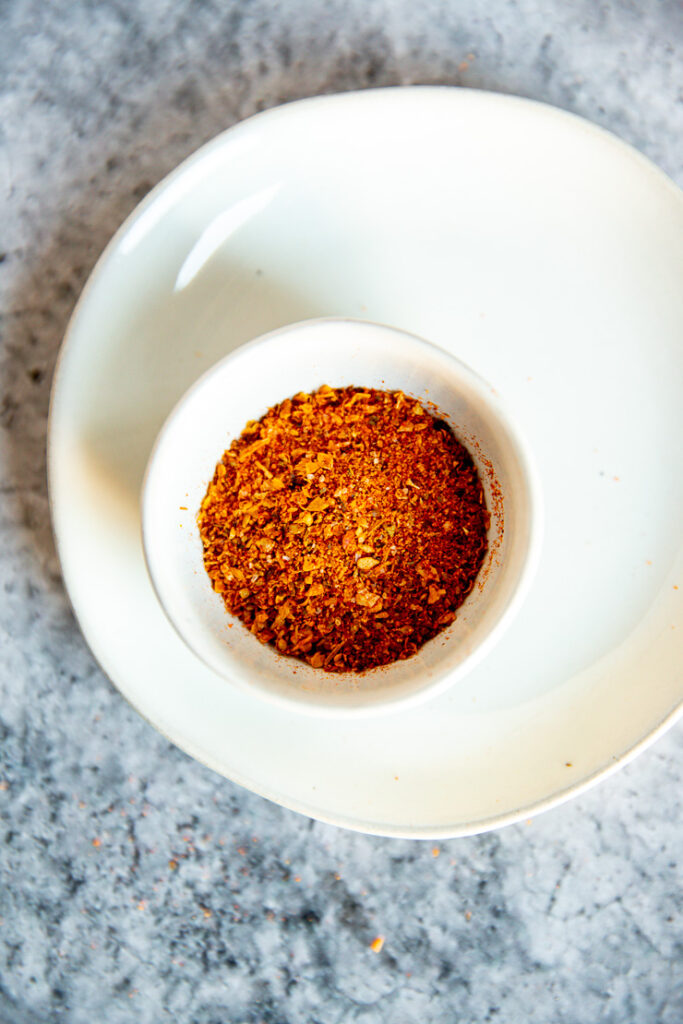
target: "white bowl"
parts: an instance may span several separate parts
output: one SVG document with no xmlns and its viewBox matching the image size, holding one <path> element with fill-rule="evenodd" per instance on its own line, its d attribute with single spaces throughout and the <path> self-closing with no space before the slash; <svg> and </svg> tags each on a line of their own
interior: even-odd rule
<svg viewBox="0 0 683 1024">
<path fill-rule="evenodd" d="M 186 393 L 165 422 L 151 455 L 143 487 L 142 512 L 143 540 L 148 569 L 159 600 L 179 634 L 201 659 L 230 683 L 294 708 L 318 714 L 368 714 L 420 701 L 451 686 L 490 651 L 521 605 L 536 564 L 541 532 L 539 489 L 528 451 L 490 385 L 452 356 L 423 340 L 393 328 L 354 320 L 322 319 L 293 324 L 244 345 L 213 366 Z M 363 673 L 325 673 L 262 644 L 228 613 L 205 572 L 196 515 L 221 455 L 249 420 L 260 418 L 271 406 L 300 391 L 313 391 L 322 384 L 400 389 L 417 398 L 433 402 L 471 452 L 480 474 L 491 516 L 489 549 L 475 586 L 459 610 L 453 624 L 424 645 L 414 657 Z"/>
</svg>

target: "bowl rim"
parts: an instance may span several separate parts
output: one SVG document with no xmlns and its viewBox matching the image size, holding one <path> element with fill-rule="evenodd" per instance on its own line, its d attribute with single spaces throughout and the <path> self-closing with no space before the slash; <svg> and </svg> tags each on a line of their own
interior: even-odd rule
<svg viewBox="0 0 683 1024">
<path fill-rule="evenodd" d="M 236 347 L 203 372 L 186 390 L 172 408 L 157 435 L 146 465 L 140 492 L 142 548 L 146 569 L 157 599 L 166 617 L 181 640 L 206 666 L 235 688 L 241 690 L 246 688 L 260 699 L 290 711 L 326 719 L 368 718 L 415 707 L 444 693 L 473 670 L 495 646 L 523 604 L 539 565 L 543 536 L 543 504 L 540 480 L 531 452 L 523 434 L 494 387 L 466 363 L 427 339 L 398 327 L 360 318 L 327 316 L 306 319 L 278 327 Z M 301 689 L 286 695 L 263 686 L 258 679 L 240 672 L 238 655 L 226 654 L 225 671 L 209 658 L 191 631 L 182 628 L 168 606 L 163 585 L 159 580 L 151 537 L 152 511 L 152 485 L 158 456 L 164 449 L 178 418 L 215 375 L 247 354 L 281 343 L 284 337 L 323 326 L 372 328 L 392 334 L 418 351 L 426 351 L 463 377 L 484 403 L 487 418 L 492 416 L 511 444 L 524 484 L 527 508 L 526 542 L 517 576 L 507 601 L 497 619 L 465 658 L 457 665 L 450 664 L 447 656 L 435 670 L 433 678 L 407 693 L 392 695 L 390 689 L 370 704 L 352 704 L 316 703 L 318 696 Z M 390 664 L 368 672 L 391 670 Z"/>
</svg>

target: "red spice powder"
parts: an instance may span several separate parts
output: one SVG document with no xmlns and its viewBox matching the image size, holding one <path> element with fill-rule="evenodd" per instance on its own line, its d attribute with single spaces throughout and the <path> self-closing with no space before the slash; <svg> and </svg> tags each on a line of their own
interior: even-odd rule
<svg viewBox="0 0 683 1024">
<path fill-rule="evenodd" d="M 327 671 L 363 671 L 409 657 L 454 620 L 456 612 L 472 588 L 486 554 L 489 517 L 479 476 L 469 452 L 455 437 L 447 423 L 430 415 L 420 403 L 398 391 L 323 386 L 313 394 L 300 393 L 272 408 L 258 421 L 251 421 L 223 455 L 197 515 L 206 570 L 226 606 L 260 641 Z"/>
</svg>

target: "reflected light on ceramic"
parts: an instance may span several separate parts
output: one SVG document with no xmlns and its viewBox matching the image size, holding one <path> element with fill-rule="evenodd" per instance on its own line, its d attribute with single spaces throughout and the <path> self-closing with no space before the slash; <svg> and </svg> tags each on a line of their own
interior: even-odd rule
<svg viewBox="0 0 683 1024">
<path fill-rule="evenodd" d="M 213 255 L 230 236 L 254 216 L 266 208 L 272 201 L 281 188 L 279 183 L 265 188 L 231 206 L 216 217 L 202 233 L 184 261 L 177 276 L 174 288 L 175 292 L 183 290 L 196 276 Z"/>
<path fill-rule="evenodd" d="M 122 255 L 127 255 L 135 249 L 179 202 L 203 181 L 216 172 L 218 163 L 225 162 L 225 155 L 215 143 L 211 143 L 201 151 L 202 158 L 197 154 L 193 155 L 164 181 L 160 191 L 158 185 L 143 204 L 139 214 L 121 240 L 120 251 Z M 236 145 L 231 155 L 230 164 L 234 164 L 252 149 L 255 142 L 254 138 L 248 135 L 235 139 Z"/>
</svg>

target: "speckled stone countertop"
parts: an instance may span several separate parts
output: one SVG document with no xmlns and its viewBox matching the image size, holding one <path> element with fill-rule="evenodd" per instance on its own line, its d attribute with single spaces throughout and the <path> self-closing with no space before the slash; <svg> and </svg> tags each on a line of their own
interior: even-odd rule
<svg viewBox="0 0 683 1024">
<path fill-rule="evenodd" d="M 577 112 L 613 130 L 683 183 L 680 55 L 683 15 L 675 0 L 491 0 L 467 4 L 458 0 L 292 0 L 278 4 L 265 0 L 5 0 L 0 7 L 0 322 L 2 334 L 0 377 L 0 572 L 4 595 L 0 610 L 0 1022 L 256 1024 L 409 1022 L 679 1024 L 683 1019 L 683 938 L 681 896 L 683 733 L 676 728 L 619 775 L 565 807 L 498 833 L 434 845 L 359 836 L 306 820 L 232 785 L 180 753 L 137 716 L 96 668 L 69 610 L 50 533 L 46 493 L 44 447 L 49 384 L 58 346 L 79 291 L 110 235 L 148 189 L 198 145 L 247 114 L 295 97 L 367 86 L 423 82 L 463 84 L 535 97 Z M 380 953 L 370 947 L 378 934 L 386 939 Z"/>
</svg>

